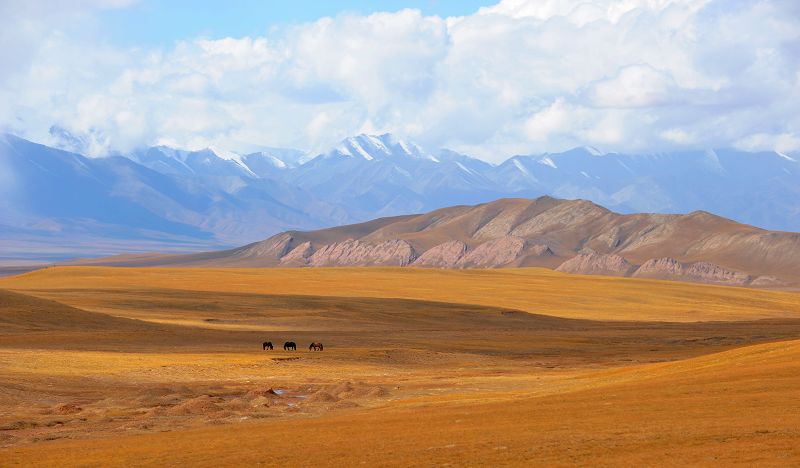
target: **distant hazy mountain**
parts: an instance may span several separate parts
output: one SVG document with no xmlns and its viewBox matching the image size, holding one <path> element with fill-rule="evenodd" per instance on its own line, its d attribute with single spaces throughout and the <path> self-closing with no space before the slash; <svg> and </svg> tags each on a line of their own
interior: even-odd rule
<svg viewBox="0 0 800 468">
<path fill-rule="evenodd" d="M 263 237 L 283 228 L 318 227 L 326 224 L 294 206 L 321 207 L 299 190 L 286 186 L 283 182 L 257 178 L 235 162 L 218 158 L 210 151 L 183 153 L 163 148 L 152 149 L 140 156 L 146 160 L 147 166 L 125 157 L 90 158 L 37 144 L 9 135 L 0 138 L 0 194 L 3 200 L 0 204 L 0 240 L 4 257 L 57 258 L 141 250 L 195 250 L 233 244 L 242 240 Z"/>
<path fill-rule="evenodd" d="M 513 157 L 486 173 L 489 178 L 509 191 L 521 194 L 549 194 L 557 197 L 587 199 L 622 212 L 682 213 L 702 209 L 742 222 L 771 229 L 800 231 L 800 164 L 795 158 L 775 152 L 752 153 L 732 150 L 714 150 L 638 155 L 602 154 L 591 148 L 578 148 L 564 153 Z"/>
<path fill-rule="evenodd" d="M 17 254 L 54 252 L 52 243 L 59 244 L 57 257 L 111 253 L 115 251 L 194 249 L 251 242 L 288 229 L 311 229 L 364 221 L 378 217 L 424 212 L 447 206 L 482 203 L 505 197 L 536 197 L 542 195 L 590 200 L 624 213 L 642 212 L 677 213 L 704 210 L 765 228 L 800 231 L 800 163 L 791 155 L 720 150 L 639 155 L 605 154 L 591 147 L 577 148 L 563 153 L 515 156 L 496 166 L 446 149 L 432 153 L 411 142 L 388 135 L 360 135 L 349 138 L 322 154 L 310 155 L 297 150 L 270 148 L 244 155 L 218 148 L 189 151 L 161 146 L 140 149 L 122 157 L 90 158 L 40 145 L 12 136 L 0 137 L 0 215 L 0 242 L 13 246 Z M 91 138 L 78 138 L 55 126 L 51 136 L 71 148 L 86 147 Z M 87 239 L 117 239 L 112 243 L 76 242 Z M 58 241 L 73 229 L 74 243 Z M 103 251 L 91 251 L 100 244 Z M 31 246 L 29 240 L 42 238 Z"/>
<path fill-rule="evenodd" d="M 320 155 L 286 174 L 286 180 L 318 196 L 343 206 L 350 212 L 354 221 L 376 217 L 418 212 L 454 204 L 488 201 L 502 195 L 505 191 L 496 187 L 483 173 L 492 166 L 471 158 L 462 157 L 472 162 L 466 165 L 455 157 L 439 159 L 414 144 L 405 142 L 389 134 L 378 136 L 361 135 L 346 139 L 338 146 L 326 153 Z M 470 169 L 467 165 L 479 166 L 482 170 Z"/>
<path fill-rule="evenodd" d="M 768 231 L 742 224 L 702 211 L 681 215 L 649 214 L 618 214 L 585 200 L 560 200 L 549 197 L 534 199 L 504 199 L 480 205 L 448 207 L 423 214 L 383 218 L 364 223 L 308 232 L 290 231 L 232 250 L 185 255 L 130 256 L 95 260 L 88 264 L 156 266 L 251 267 L 409 266 L 447 268 L 489 268 L 527 266 L 547 267 L 573 273 L 695 281 L 729 285 L 786 286 L 800 281 L 800 234 Z"/>
</svg>

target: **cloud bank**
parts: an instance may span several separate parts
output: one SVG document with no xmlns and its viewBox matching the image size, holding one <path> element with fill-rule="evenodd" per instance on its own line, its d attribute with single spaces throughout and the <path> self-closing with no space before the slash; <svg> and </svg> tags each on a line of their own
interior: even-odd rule
<svg viewBox="0 0 800 468">
<path fill-rule="evenodd" d="M 359 132 L 394 132 L 430 147 L 450 147 L 496 162 L 512 154 L 560 150 L 579 145 L 592 145 L 607 151 L 648 151 L 727 146 L 788 152 L 800 150 L 800 9 L 793 0 L 529 0 L 506 0 L 465 17 L 442 18 L 408 10 L 363 16 L 346 14 L 309 23 L 269 30 L 262 37 L 192 38 L 158 49 L 116 47 L 103 42 L 97 10 L 127 7 L 124 0 L 81 1 L 64 10 L 3 6 L 0 12 L 16 20 L 2 35 L 6 44 L 0 76 L 0 123 L 5 129 L 43 141 L 53 123 L 89 138 L 93 154 L 159 143 L 195 148 L 212 144 L 237 150 L 255 149 L 259 144 L 316 150 Z"/>
</svg>

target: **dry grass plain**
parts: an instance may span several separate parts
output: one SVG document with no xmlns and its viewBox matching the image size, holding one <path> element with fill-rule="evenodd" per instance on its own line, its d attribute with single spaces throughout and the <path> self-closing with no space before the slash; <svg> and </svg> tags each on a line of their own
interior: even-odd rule
<svg viewBox="0 0 800 468">
<path fill-rule="evenodd" d="M 350 269 L 150 269 L 58 267 L 0 279 L 0 466 L 243 465 L 349 466 L 490 465 L 686 465 L 728 464 L 788 466 L 800 461 L 800 294 L 655 281 L 565 275 L 541 269 L 470 271 L 366 268 Z M 322 341 L 327 348 L 321 354 L 306 350 L 310 341 Z M 296 353 L 278 349 L 286 339 L 298 342 Z M 263 340 L 272 340 L 276 351 L 261 351 Z"/>
<path fill-rule="evenodd" d="M 600 320 L 670 321 L 745 320 L 768 318 L 800 317 L 800 294 L 785 292 L 651 280 L 565 274 L 542 268 L 451 270 L 408 268 L 374 268 L 252 269 L 65 267 L 54 267 L 9 278 L 0 278 L 0 288 L 24 290 L 31 289 L 159 289 L 270 294 L 414 299 L 501 307 L 560 317 Z"/>
</svg>

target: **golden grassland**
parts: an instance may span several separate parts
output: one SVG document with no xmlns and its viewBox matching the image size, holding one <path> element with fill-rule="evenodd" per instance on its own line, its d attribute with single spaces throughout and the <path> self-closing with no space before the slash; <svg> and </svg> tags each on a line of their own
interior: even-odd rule
<svg viewBox="0 0 800 468">
<path fill-rule="evenodd" d="M 795 293 L 650 280 L 608 277 L 572 275 L 536 268 L 485 270 L 448 270 L 401 268 L 242 269 L 71 267 L 54 267 L 0 280 L 0 288 L 16 290 L 45 289 L 101 289 L 105 288 L 144 289 L 160 288 L 186 290 L 272 294 L 415 299 L 503 307 L 552 316 L 598 320 L 679 321 L 746 320 L 781 317 L 800 317 L 800 294 Z"/>
<path fill-rule="evenodd" d="M 538 465 L 739 465 L 788 466 L 800 463 L 800 294 L 658 281 L 566 275 L 542 269 L 477 270 L 467 271 L 378 268 L 306 269 L 166 269 L 58 267 L 0 280 L 0 466 L 284 465 L 301 466 Z M 323 341 L 327 349 L 319 354 L 306 350 L 310 341 Z M 280 350 L 285 339 L 298 342 L 298 352 Z M 275 351 L 261 351 L 264 339 L 276 345 Z"/>
<path fill-rule="evenodd" d="M 374 409 L 357 409 L 316 417 L 238 423 L 234 426 L 197 428 L 158 434 L 123 435 L 103 440 L 54 442 L 48 445 L 23 447 L 4 453 L 10 464 L 126 466 L 150 464 L 190 464 L 196 466 L 266 465 L 329 466 L 400 466 L 448 464 L 463 465 L 667 465 L 728 465 L 791 466 L 800 459 L 800 413 L 796 405 L 796 390 L 800 380 L 800 341 L 759 345 L 674 363 L 639 366 L 596 376 L 590 384 L 561 390 L 558 394 L 533 395 L 522 394 L 484 400 L 450 395 L 420 397 Z"/>
</svg>

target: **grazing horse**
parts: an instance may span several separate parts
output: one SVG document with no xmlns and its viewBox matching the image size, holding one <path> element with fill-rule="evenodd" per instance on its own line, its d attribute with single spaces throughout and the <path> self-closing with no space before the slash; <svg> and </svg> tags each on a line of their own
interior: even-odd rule
<svg viewBox="0 0 800 468">
<path fill-rule="evenodd" d="M 295 350 L 296 352 L 296 343 L 291 341 L 289 341 L 284 343 L 283 349 L 286 351 L 287 350 Z"/>
<path fill-rule="evenodd" d="M 266 349 L 273 350 L 273 346 L 271 342 L 264 342 L 263 345 L 263 350 L 268 350 Z"/>
<path fill-rule="evenodd" d="M 318 342 L 312 342 L 309 347 L 309 350 L 312 351 L 323 351 L 323 347 L 322 343 Z"/>
</svg>

